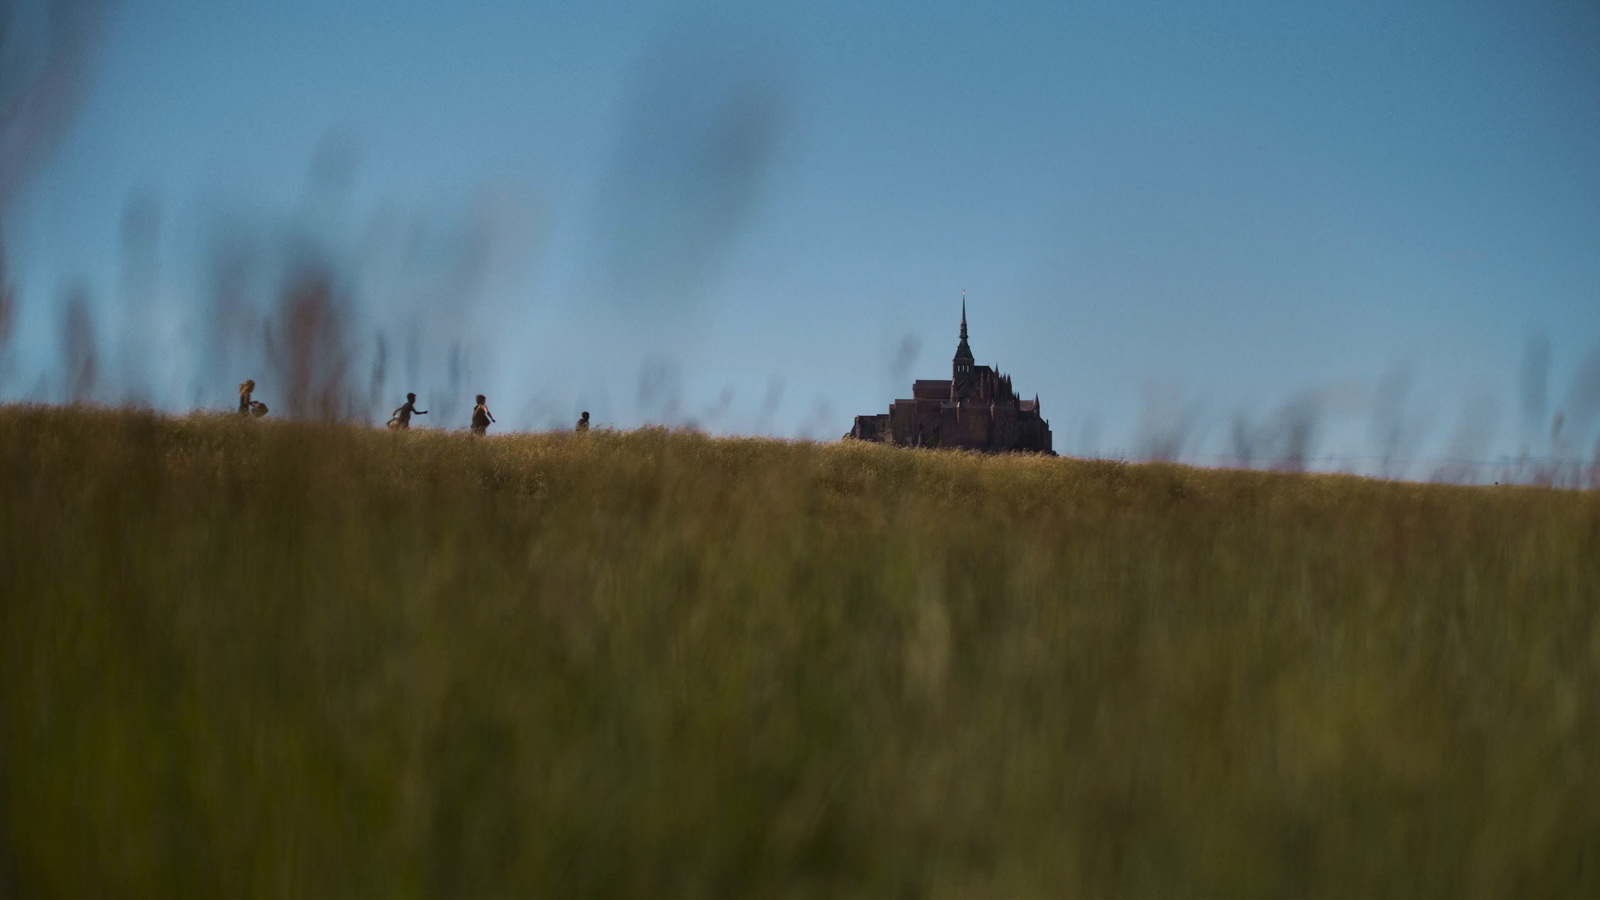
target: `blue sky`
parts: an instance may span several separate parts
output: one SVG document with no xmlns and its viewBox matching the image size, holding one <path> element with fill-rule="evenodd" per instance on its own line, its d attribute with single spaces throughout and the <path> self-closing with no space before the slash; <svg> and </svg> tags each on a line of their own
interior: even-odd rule
<svg viewBox="0 0 1600 900">
<path fill-rule="evenodd" d="M 1549 419 L 1562 411 L 1568 445 L 1589 448 L 1596 433 L 1600 328 L 1600 14 L 1593 3 L 825 3 L 769 5 L 692 3 L 120 2 L 105 9 L 72 123 L 2 214 L 19 314 L 0 380 L 3 398 L 63 399 L 62 301 L 77 285 L 93 314 L 101 402 L 135 395 L 166 409 L 229 405 L 237 381 L 254 376 L 269 404 L 280 389 L 252 328 L 270 327 L 291 274 L 309 258 L 331 273 L 347 380 L 380 397 L 370 414 L 380 419 L 410 389 L 465 420 L 460 393 L 484 392 L 509 427 L 565 427 L 585 408 L 602 424 L 694 423 L 713 431 L 833 438 L 909 390 L 909 379 L 946 374 L 965 288 L 975 355 L 1041 396 L 1059 451 L 1137 457 L 1171 437 L 1184 457 L 1204 461 L 1234 453 L 1236 432 L 1270 437 L 1295 410 L 1313 409 L 1316 454 L 1344 459 L 1394 452 L 1425 459 L 1550 452 Z M 1547 402 L 1523 400 L 1530 347 L 1548 344 Z M 231 319 L 217 311 L 228 260 L 241 267 Z M 379 334 L 386 344 L 383 377 L 373 380 Z"/>
</svg>

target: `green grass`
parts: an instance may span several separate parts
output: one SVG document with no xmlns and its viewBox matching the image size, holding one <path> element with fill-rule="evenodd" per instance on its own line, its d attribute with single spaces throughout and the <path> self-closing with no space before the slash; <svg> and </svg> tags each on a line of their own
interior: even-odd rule
<svg viewBox="0 0 1600 900">
<path fill-rule="evenodd" d="M 657 430 L 493 437 L 113 412 L 3 408 L 0 424 L 0 892 L 26 896 L 676 896 L 1600 896 L 1600 494 L 1516 488 L 1464 488 L 1317 476 L 706 437 Z"/>
</svg>

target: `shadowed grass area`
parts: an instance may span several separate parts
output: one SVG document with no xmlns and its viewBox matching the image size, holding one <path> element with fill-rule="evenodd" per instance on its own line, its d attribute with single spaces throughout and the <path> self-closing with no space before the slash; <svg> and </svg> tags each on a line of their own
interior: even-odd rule
<svg viewBox="0 0 1600 900">
<path fill-rule="evenodd" d="M 1317 476 L 704 437 L 655 431 L 494 437 L 115 412 L 0 408 L 0 891 L 24 895 L 781 895 L 1013 896 L 1398 895 L 1596 896 L 1600 886 L 1600 494 L 1515 488 L 1459 488 Z"/>
</svg>

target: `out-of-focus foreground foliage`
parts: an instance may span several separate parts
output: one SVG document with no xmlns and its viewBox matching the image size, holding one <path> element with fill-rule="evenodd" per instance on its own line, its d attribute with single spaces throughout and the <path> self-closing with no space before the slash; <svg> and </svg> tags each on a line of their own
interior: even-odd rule
<svg viewBox="0 0 1600 900">
<path fill-rule="evenodd" d="M 495 437 L 109 412 L 10 408 L 0 412 L 0 890 L 21 895 L 1138 895 L 1592 895 L 1600 884 L 1600 494 L 1517 488 L 1464 488 L 1300 475 L 713 438 L 656 431 Z"/>
</svg>

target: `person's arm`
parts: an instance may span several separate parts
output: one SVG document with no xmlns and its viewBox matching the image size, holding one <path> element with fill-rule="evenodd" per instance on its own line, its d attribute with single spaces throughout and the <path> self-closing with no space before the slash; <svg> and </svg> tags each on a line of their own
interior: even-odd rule
<svg viewBox="0 0 1600 900">
<path fill-rule="evenodd" d="M 404 407 L 403 405 L 394 410 L 391 415 L 391 419 L 399 416 Z"/>
<path fill-rule="evenodd" d="M 489 419 L 490 422 L 493 423 L 497 421 L 489 410 L 485 404 L 484 410 Z"/>
<path fill-rule="evenodd" d="M 424 410 L 419 410 L 421 411 L 415 411 L 415 414 L 420 415 L 426 415 L 428 411 Z"/>
</svg>

